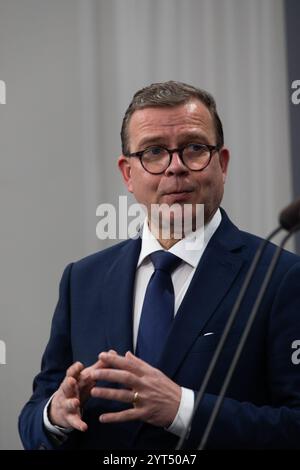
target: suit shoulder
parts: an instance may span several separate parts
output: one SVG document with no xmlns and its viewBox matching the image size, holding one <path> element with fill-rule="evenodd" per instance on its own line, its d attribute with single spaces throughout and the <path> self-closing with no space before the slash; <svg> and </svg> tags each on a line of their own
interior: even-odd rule
<svg viewBox="0 0 300 470">
<path fill-rule="evenodd" d="M 256 252 L 263 240 L 263 238 L 250 233 L 244 231 L 240 231 L 241 236 L 244 241 L 245 245 L 248 247 L 249 251 Z M 283 250 L 279 259 L 279 265 L 284 266 L 287 268 L 292 266 L 295 264 L 300 263 L 300 256 L 291 252 L 287 250 Z M 265 250 L 263 258 L 265 262 L 269 263 L 271 258 L 274 254 L 278 246 L 271 242 L 269 242 Z"/>
<path fill-rule="evenodd" d="M 100 251 L 89 255 L 73 263 L 73 269 L 78 270 L 83 270 L 91 268 L 95 266 L 104 265 L 111 265 L 112 261 L 121 254 L 123 250 L 125 250 L 130 244 L 134 242 L 134 240 L 126 240 L 110 247 L 104 249 Z"/>
</svg>

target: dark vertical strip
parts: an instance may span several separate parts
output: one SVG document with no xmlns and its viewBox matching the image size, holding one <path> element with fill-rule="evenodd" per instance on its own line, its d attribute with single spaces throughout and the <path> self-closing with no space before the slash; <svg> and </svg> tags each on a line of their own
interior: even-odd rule
<svg viewBox="0 0 300 470">
<path fill-rule="evenodd" d="M 285 17 L 286 35 L 288 59 L 288 72 L 289 94 L 290 98 L 289 102 L 290 122 L 291 154 L 292 160 L 293 192 L 295 198 L 300 198 L 300 104 L 293 104 L 291 97 L 292 93 L 297 90 L 292 90 L 291 85 L 296 80 L 300 80 L 300 0 L 285 0 Z M 298 234 L 296 238 L 296 249 L 298 254 L 300 254 L 300 235 Z M 300 98 L 300 93 L 298 93 L 298 98 Z"/>
</svg>

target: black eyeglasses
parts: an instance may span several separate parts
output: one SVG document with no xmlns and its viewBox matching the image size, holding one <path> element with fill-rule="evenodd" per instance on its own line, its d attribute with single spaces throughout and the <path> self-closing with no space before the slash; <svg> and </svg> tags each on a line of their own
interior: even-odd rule
<svg viewBox="0 0 300 470">
<path fill-rule="evenodd" d="M 126 154 L 127 157 L 138 157 L 144 169 L 151 174 L 161 174 L 165 172 L 171 163 L 173 154 L 178 153 L 179 157 L 185 166 L 192 171 L 202 171 L 208 166 L 214 153 L 220 149 L 219 145 L 214 146 L 210 145 L 194 143 L 190 143 L 180 148 L 171 149 L 161 146 L 152 146 L 140 151 Z"/>
</svg>

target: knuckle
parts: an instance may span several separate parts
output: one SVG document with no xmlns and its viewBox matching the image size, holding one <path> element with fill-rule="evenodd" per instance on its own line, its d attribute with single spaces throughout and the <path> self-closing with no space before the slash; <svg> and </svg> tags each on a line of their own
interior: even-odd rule
<svg viewBox="0 0 300 470">
<path fill-rule="evenodd" d="M 132 382 L 132 373 L 128 371 L 127 370 L 124 374 L 126 375 L 124 377 L 126 381 L 131 382 Z"/>
<path fill-rule="evenodd" d="M 67 376 L 73 373 L 74 365 L 75 364 L 71 365 L 72 366 L 68 367 L 67 372 L 66 371 Z"/>
<path fill-rule="evenodd" d="M 66 408 L 68 412 L 70 412 L 74 411 L 75 407 L 75 404 L 73 399 L 69 400 L 67 400 L 66 404 Z"/>
<path fill-rule="evenodd" d="M 73 378 L 69 376 L 67 378 L 66 376 L 65 382 L 65 386 L 69 386 L 73 384 Z"/>
<path fill-rule="evenodd" d="M 149 413 L 144 409 L 143 408 L 139 408 L 138 415 L 138 419 L 142 421 L 147 421 L 149 417 Z"/>
</svg>

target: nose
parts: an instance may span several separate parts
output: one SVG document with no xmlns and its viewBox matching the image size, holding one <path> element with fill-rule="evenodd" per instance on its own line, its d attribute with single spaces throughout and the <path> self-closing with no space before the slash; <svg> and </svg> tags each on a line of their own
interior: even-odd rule
<svg viewBox="0 0 300 470">
<path fill-rule="evenodd" d="M 178 152 L 173 152 L 170 164 L 168 168 L 166 169 L 165 174 L 168 175 L 176 174 L 177 175 L 187 173 L 189 170 L 184 164 L 180 157 L 179 156 Z"/>
</svg>

